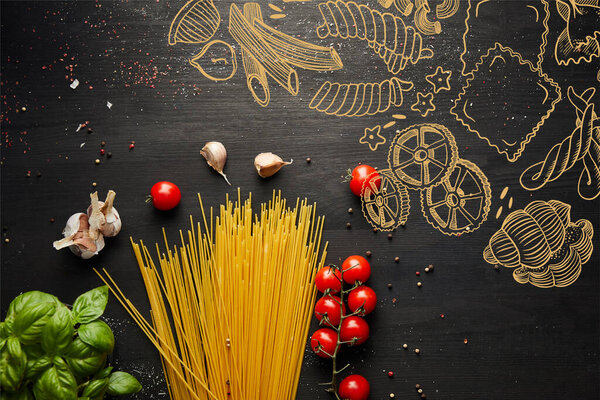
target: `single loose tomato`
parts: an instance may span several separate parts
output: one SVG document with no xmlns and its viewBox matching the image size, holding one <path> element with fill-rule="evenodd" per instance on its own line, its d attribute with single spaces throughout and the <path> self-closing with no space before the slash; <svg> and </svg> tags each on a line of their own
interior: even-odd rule
<svg viewBox="0 0 600 400">
<path fill-rule="evenodd" d="M 344 319 L 341 325 L 340 334 L 340 339 L 344 342 L 352 342 L 348 344 L 351 346 L 363 344 L 368 338 L 369 336 L 369 327 L 366 321 L 358 316 L 351 316 Z"/>
<path fill-rule="evenodd" d="M 353 284 L 357 281 L 360 281 L 362 283 L 366 282 L 369 278 L 371 273 L 371 269 L 370 264 L 364 257 L 357 255 L 352 255 L 345 260 L 342 265 L 342 268 L 344 272 L 343 277 L 344 281 L 349 284 Z"/>
<path fill-rule="evenodd" d="M 340 292 L 342 285 L 341 276 L 341 272 L 337 268 L 330 266 L 325 266 L 318 271 L 315 278 L 315 282 L 316 286 L 319 291 L 324 293 L 326 289 L 330 289 L 330 292 L 334 294 Z"/>
<path fill-rule="evenodd" d="M 355 312 L 361 307 L 363 308 L 363 312 L 358 315 L 366 315 L 370 313 L 375 309 L 377 298 L 375 291 L 371 288 L 367 286 L 359 286 L 351 291 L 348 296 L 348 306 L 351 312 Z"/>
<path fill-rule="evenodd" d="M 367 400 L 370 393 L 370 385 L 364 377 L 360 375 L 351 375 L 342 380 L 339 386 L 338 394 L 342 400 Z"/>
<path fill-rule="evenodd" d="M 373 179 L 377 188 L 379 188 L 381 180 L 374 180 L 378 175 L 377 173 L 373 174 L 376 170 L 372 167 L 368 165 L 359 165 L 353 169 L 351 173 L 350 186 L 351 191 L 357 196 L 361 196 L 362 189 L 363 185 L 367 179 L 370 183 Z"/>
<path fill-rule="evenodd" d="M 337 327 L 340 322 L 342 314 L 342 308 L 345 315 L 346 309 L 345 305 L 341 304 L 341 300 L 339 297 L 327 295 L 328 296 L 324 296 L 317 301 L 315 308 L 315 315 L 320 323 L 326 313 L 329 322 L 324 322 L 325 325 L 333 327 Z"/>
<path fill-rule="evenodd" d="M 327 328 L 321 328 L 314 332 L 311 338 L 311 347 L 314 352 L 320 357 L 325 358 L 330 358 L 334 353 L 336 349 L 337 341 L 337 333 L 333 329 Z"/>
<path fill-rule="evenodd" d="M 172 209 L 178 205 L 181 199 L 181 193 L 179 188 L 174 184 L 170 182 L 166 181 L 162 181 L 155 183 L 151 189 L 150 197 L 152 200 L 154 207 L 159 210 L 168 210 Z"/>
</svg>

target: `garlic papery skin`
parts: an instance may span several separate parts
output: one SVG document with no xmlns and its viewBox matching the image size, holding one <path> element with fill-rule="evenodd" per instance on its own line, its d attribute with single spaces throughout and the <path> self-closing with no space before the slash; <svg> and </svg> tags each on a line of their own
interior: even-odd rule
<svg viewBox="0 0 600 400">
<path fill-rule="evenodd" d="M 255 167 L 259 175 L 263 178 L 269 177 L 273 175 L 279 171 L 283 166 L 293 163 L 293 159 L 289 162 L 284 161 L 278 156 L 272 153 L 268 152 L 269 153 L 261 153 L 256 156 L 254 162 Z"/>
<path fill-rule="evenodd" d="M 104 248 L 104 240 L 102 234 L 99 234 L 95 240 L 90 235 L 90 226 L 88 220 L 88 216 L 84 213 L 76 213 L 69 218 L 63 232 L 64 239 L 58 240 L 53 243 L 55 249 L 59 250 L 68 247 L 75 254 L 84 259 L 88 259 L 95 255 Z"/>
<path fill-rule="evenodd" d="M 109 190 L 105 202 L 97 201 L 99 212 L 105 217 L 104 224 L 99 226 L 99 231 L 106 237 L 114 237 L 119 233 L 122 227 L 122 222 L 119 213 L 113 206 L 116 194 L 113 190 Z M 88 207 L 87 213 L 91 222 L 94 211 L 93 204 Z"/>
<path fill-rule="evenodd" d="M 212 141 L 206 143 L 200 152 L 200 153 L 206 160 L 208 164 L 220 174 L 221 174 L 229 185 L 231 184 L 226 176 L 223 172 L 224 167 L 226 163 L 227 157 L 227 153 L 225 148 L 223 144 L 219 142 Z"/>
</svg>

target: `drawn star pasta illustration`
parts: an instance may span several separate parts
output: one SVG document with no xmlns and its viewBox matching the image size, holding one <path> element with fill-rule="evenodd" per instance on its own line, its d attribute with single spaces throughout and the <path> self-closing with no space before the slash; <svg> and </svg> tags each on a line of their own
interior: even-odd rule
<svg viewBox="0 0 600 400">
<path fill-rule="evenodd" d="M 411 105 L 411 110 L 418 112 L 422 117 L 426 117 L 430 112 L 435 111 L 436 108 L 433 102 L 433 93 L 428 93 L 426 94 L 419 92 L 417 94 L 417 99 L 415 103 Z"/>
<path fill-rule="evenodd" d="M 600 57 L 600 0 L 556 0 L 556 8 L 559 15 L 565 23 L 565 27 L 561 32 L 556 40 L 554 56 L 557 63 L 563 67 L 571 63 L 578 64 L 582 62 L 590 63 L 592 59 Z"/>
<path fill-rule="evenodd" d="M 386 142 L 386 138 L 381 135 L 381 125 L 377 125 L 372 128 L 365 128 L 363 136 L 359 139 L 359 143 L 368 145 L 371 151 L 376 151 L 378 147 Z"/>
<path fill-rule="evenodd" d="M 475 231 L 486 220 L 490 210 L 491 200 L 491 188 L 487 178 L 477 165 L 467 160 L 459 159 L 448 177 L 444 179 L 440 185 L 429 187 L 420 193 L 422 211 L 428 223 L 444 234 L 457 236 Z"/>
<path fill-rule="evenodd" d="M 369 223 L 375 228 L 382 231 L 391 231 L 400 225 L 405 223 L 408 217 L 410 209 L 409 195 L 406 187 L 397 181 L 390 169 L 384 169 L 376 172 L 372 173 L 373 177 L 366 179 L 361 192 L 361 201 L 363 214 Z"/>
<path fill-rule="evenodd" d="M 561 88 L 544 73 L 511 49 L 496 43 L 480 60 L 450 110 L 451 114 L 468 129 L 486 142 L 500 154 L 504 154 L 509 162 L 514 162 L 520 157 L 526 146 L 535 136 L 540 128 L 554 110 L 556 105 L 561 99 Z"/>
<path fill-rule="evenodd" d="M 447 91 L 451 89 L 450 83 L 450 79 L 452 75 L 452 70 L 444 70 L 441 66 L 437 66 L 436 71 L 432 74 L 426 76 L 426 81 L 430 83 L 433 87 L 434 94 L 436 94 L 442 90 Z"/>
<path fill-rule="evenodd" d="M 551 148 L 544 160 L 531 166 L 524 171 L 520 178 L 521 186 L 525 189 L 531 191 L 539 189 L 548 183 L 557 179 L 565 172 L 581 162 L 583 168 L 579 177 L 577 190 L 580 197 L 586 200 L 592 200 L 600 196 L 600 119 L 595 111 L 594 105 L 591 100 L 595 93 L 595 89 L 590 87 L 580 95 L 576 94 L 573 87 L 569 86 L 567 95 L 570 101 L 577 111 L 576 127 L 571 134 L 562 141 Z"/>
<path fill-rule="evenodd" d="M 491 238 L 483 253 L 483 257 L 486 262 L 514 269 L 513 276 L 516 281 L 523 284 L 528 283 L 541 288 L 560 287 L 568 286 L 575 282 L 581 273 L 582 267 L 590 259 L 593 252 L 593 227 L 589 220 L 581 219 L 576 222 L 571 222 L 571 206 L 561 201 L 551 200 L 547 201 L 533 201 L 522 210 L 517 210 L 508 215 L 499 230 Z"/>
</svg>

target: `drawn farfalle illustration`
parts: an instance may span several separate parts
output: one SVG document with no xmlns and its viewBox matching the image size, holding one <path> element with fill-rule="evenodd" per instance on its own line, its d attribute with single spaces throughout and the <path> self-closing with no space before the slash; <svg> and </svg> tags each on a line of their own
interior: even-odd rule
<svg viewBox="0 0 600 400">
<path fill-rule="evenodd" d="M 571 85 L 568 89 L 568 97 L 571 103 L 575 108 L 577 113 L 576 126 L 572 133 L 561 142 L 553 146 L 544 160 L 529 167 L 521 174 L 520 181 L 522 188 L 530 191 L 534 191 L 559 178 L 563 173 L 572 168 L 577 164 L 581 164 L 582 168 L 577 187 L 579 195 L 586 200 L 592 200 L 600 196 L 600 119 L 595 111 L 594 105 L 591 100 L 595 93 L 595 89 L 590 87 L 580 95 L 576 94 Z"/>
<path fill-rule="evenodd" d="M 555 45 L 555 59 L 559 65 L 565 66 L 571 63 L 578 64 L 582 62 L 590 63 L 593 57 L 600 57 L 600 0 L 556 0 L 556 6 L 558 13 L 565 23 L 565 27 L 560 33 Z"/>
<path fill-rule="evenodd" d="M 584 264 L 588 262 L 593 252 L 593 227 L 589 220 L 581 219 L 576 222 L 571 222 L 571 205 L 552 199 L 549 201 L 533 201 L 522 210 L 517 210 L 508 215 L 501 227 L 491 238 L 483 253 L 484 260 L 489 263 L 514 269 L 513 274 L 514 279 L 521 284 L 529 283 L 540 288 L 561 287 L 569 286 L 577 280 Z"/>
</svg>

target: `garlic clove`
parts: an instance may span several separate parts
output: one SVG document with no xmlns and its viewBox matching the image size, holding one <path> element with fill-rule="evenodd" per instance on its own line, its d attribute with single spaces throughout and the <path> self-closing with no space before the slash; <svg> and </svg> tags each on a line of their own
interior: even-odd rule
<svg viewBox="0 0 600 400">
<path fill-rule="evenodd" d="M 88 207 L 89 227 L 89 231 L 90 237 L 94 240 L 96 240 L 100 234 L 101 229 L 106 223 L 106 219 L 104 215 L 100 209 L 100 205 L 98 199 L 98 192 L 90 193 L 91 205 L 91 213 Z"/>
<path fill-rule="evenodd" d="M 200 153 L 206 160 L 209 166 L 210 166 L 223 176 L 227 183 L 231 186 L 231 184 L 226 176 L 223 172 L 224 167 L 226 163 L 227 157 L 227 153 L 225 148 L 223 144 L 219 142 L 212 141 L 205 144 Z"/>
<path fill-rule="evenodd" d="M 286 162 L 281 159 L 282 158 L 270 152 L 268 153 L 261 153 L 256 156 L 254 162 L 255 167 L 259 175 L 263 178 L 269 177 L 273 175 L 279 171 L 283 166 L 293 163 L 293 160 Z"/>
<path fill-rule="evenodd" d="M 98 202 L 99 209 L 105 219 L 105 223 L 100 226 L 99 229 L 103 236 L 108 237 L 114 237 L 119 233 L 122 227 L 122 224 L 119 213 L 113 205 L 116 194 L 113 190 L 109 190 L 105 202 L 99 201 Z M 92 205 L 88 208 L 87 212 L 91 220 L 91 216 L 94 211 Z"/>
</svg>

